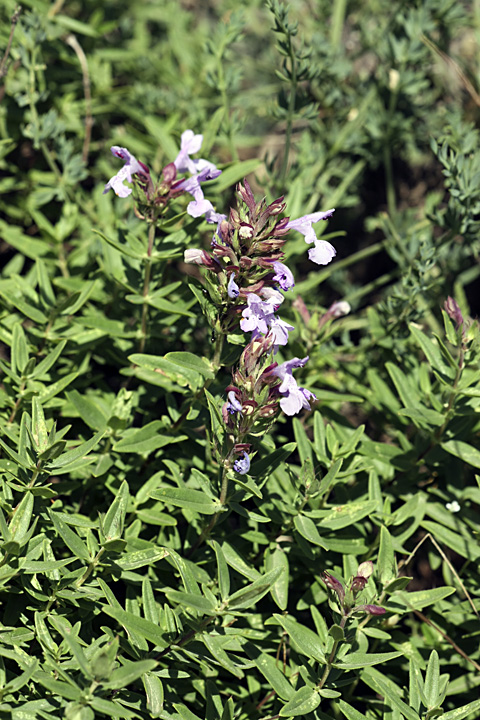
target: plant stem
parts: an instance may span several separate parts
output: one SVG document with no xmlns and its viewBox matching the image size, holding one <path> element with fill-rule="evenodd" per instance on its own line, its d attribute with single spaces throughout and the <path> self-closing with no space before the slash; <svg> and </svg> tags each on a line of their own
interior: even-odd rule
<svg viewBox="0 0 480 720">
<path fill-rule="evenodd" d="M 293 49 L 292 40 L 289 35 L 289 56 L 291 64 L 291 85 L 286 128 L 284 152 L 281 170 L 279 180 L 279 185 L 281 190 L 283 189 L 287 172 L 288 165 L 292 131 L 293 117 L 295 110 L 297 86 L 297 72 L 295 55 Z"/>
<path fill-rule="evenodd" d="M 339 640 L 335 640 L 325 668 L 319 683 L 317 685 L 317 689 L 321 690 L 325 684 L 327 680 L 332 668 L 333 662 L 335 658 L 339 643 Z M 345 615 L 340 622 L 340 627 L 343 629 L 345 626 L 348 615 Z"/>
<path fill-rule="evenodd" d="M 94 559 L 89 565 L 84 573 L 74 584 L 75 588 L 79 588 L 90 576 L 99 563 L 100 558 L 104 554 L 105 550 L 104 548 L 101 548 Z"/>
<path fill-rule="evenodd" d="M 147 257 L 145 261 L 145 272 L 143 290 L 143 295 L 144 301 L 142 306 L 141 329 L 141 336 L 138 353 L 143 353 L 145 347 L 147 335 L 148 311 L 149 306 L 146 300 L 148 296 L 151 277 L 151 266 L 152 268 L 151 258 L 155 236 L 155 222 L 152 218 L 148 233 L 148 240 Z"/>
</svg>

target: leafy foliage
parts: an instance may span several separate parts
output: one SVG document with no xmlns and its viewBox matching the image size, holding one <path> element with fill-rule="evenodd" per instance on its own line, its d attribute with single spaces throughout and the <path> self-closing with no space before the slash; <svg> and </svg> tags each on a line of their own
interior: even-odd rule
<svg viewBox="0 0 480 720">
<path fill-rule="evenodd" d="M 477 282 L 479 193 L 478 96 L 468 78 L 477 76 L 473 8 L 446 0 L 389 4 L 246 2 L 138 2 L 26 3 L 17 16 L 10 0 L 0 8 L 0 153 L 1 269 L 0 282 L 0 596 L 3 608 L 0 630 L 0 717 L 14 720 L 120 718 L 232 720 L 301 717 L 316 720 L 474 718 L 479 716 L 479 443 L 480 374 Z M 337 212 L 320 239 L 335 242 L 338 258 L 322 268 L 307 262 L 303 237 L 291 234 L 283 251 L 296 279 L 281 316 L 295 327 L 274 361 L 311 357 L 298 375 L 319 401 L 297 417 L 268 416 L 263 424 L 242 426 L 252 463 L 244 474 L 232 470 L 233 426 L 225 420 L 226 389 L 242 368 L 241 354 L 249 339 L 226 313 L 233 305 L 199 268 L 183 262 L 185 249 L 209 247 L 214 227 L 188 215 L 185 197 L 173 194 L 167 211 L 149 216 L 137 190 L 125 200 L 101 191 L 119 165 L 107 148 L 125 145 L 160 178 L 179 151 L 183 129 L 203 133 L 202 152 L 224 171 L 205 188 L 219 213 L 235 206 L 235 186 L 247 175 L 257 198 L 284 196 L 290 218 L 335 206 Z"/>
</svg>

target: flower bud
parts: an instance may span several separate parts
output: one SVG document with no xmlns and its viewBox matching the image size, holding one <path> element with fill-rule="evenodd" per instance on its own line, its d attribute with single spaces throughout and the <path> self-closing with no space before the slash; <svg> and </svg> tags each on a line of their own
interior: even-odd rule
<svg viewBox="0 0 480 720">
<path fill-rule="evenodd" d="M 336 578 L 326 571 L 325 570 L 322 574 L 325 585 L 330 589 L 334 591 L 337 595 L 341 606 L 343 606 L 345 595 L 344 587 Z"/>
<path fill-rule="evenodd" d="M 269 215 L 276 215 L 281 213 L 286 209 L 286 204 L 284 201 L 284 196 L 281 196 L 272 202 L 267 208 Z"/>
<path fill-rule="evenodd" d="M 351 583 L 350 589 L 355 595 L 364 589 L 367 583 L 367 579 L 363 577 L 359 576 L 355 576 L 357 577 L 354 577 Z"/>
<path fill-rule="evenodd" d="M 329 308 L 328 312 L 333 318 L 337 318 L 350 313 L 351 312 L 351 308 L 350 304 L 346 301 L 339 301 L 333 303 Z"/>
<path fill-rule="evenodd" d="M 375 615 L 382 615 L 386 613 L 386 609 L 383 608 L 379 606 L 373 605 L 368 604 L 358 609 L 364 609 L 364 611 L 370 614 Z"/>
<path fill-rule="evenodd" d="M 452 320 L 454 320 L 458 328 L 462 323 L 463 325 L 464 320 L 459 306 L 455 299 L 450 296 L 448 296 L 444 304 L 444 308 L 447 313 Z"/>
<path fill-rule="evenodd" d="M 249 224 L 242 222 L 240 226 L 239 232 L 239 236 L 242 240 L 246 240 L 251 239 L 254 235 L 254 231 L 253 227 Z"/>
<path fill-rule="evenodd" d="M 361 563 L 358 567 L 357 572 L 357 576 L 363 577 L 367 580 L 373 573 L 374 566 L 372 561 L 366 561 Z"/>
</svg>

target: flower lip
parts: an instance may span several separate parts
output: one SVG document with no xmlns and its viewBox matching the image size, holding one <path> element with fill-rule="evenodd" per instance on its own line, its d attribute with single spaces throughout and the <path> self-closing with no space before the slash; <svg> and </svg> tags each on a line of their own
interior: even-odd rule
<svg viewBox="0 0 480 720">
<path fill-rule="evenodd" d="M 235 279 L 235 273 L 232 273 L 229 280 L 227 289 L 227 293 L 230 298 L 233 299 L 237 298 L 240 293 L 239 285 L 235 282 L 234 277 Z"/>
<path fill-rule="evenodd" d="M 129 152 L 128 149 L 117 146 L 111 146 L 111 153 L 124 161 L 124 165 L 108 182 L 105 186 L 103 193 L 107 193 L 112 188 L 118 197 L 125 198 L 132 193 L 132 189 L 124 185 L 125 180 L 131 184 L 133 175 L 137 174 L 148 178 L 150 174 L 147 166 L 136 159 L 134 155 Z"/>
<path fill-rule="evenodd" d="M 284 264 L 278 261 L 274 261 L 273 266 L 275 273 L 273 280 L 278 283 L 282 290 L 286 291 L 294 286 L 295 284 L 293 275 L 290 269 Z"/>
<path fill-rule="evenodd" d="M 250 469 L 250 459 L 248 454 L 243 450 L 243 457 L 236 460 L 233 465 L 233 469 L 239 474 L 244 475 L 248 473 Z"/>
</svg>

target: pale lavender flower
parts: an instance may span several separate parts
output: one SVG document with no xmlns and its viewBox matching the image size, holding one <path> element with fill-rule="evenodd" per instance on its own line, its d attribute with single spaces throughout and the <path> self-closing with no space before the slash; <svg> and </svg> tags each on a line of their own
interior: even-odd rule
<svg viewBox="0 0 480 720">
<path fill-rule="evenodd" d="M 290 269 L 284 264 L 278 261 L 273 262 L 273 266 L 275 273 L 273 280 L 278 283 L 281 289 L 285 291 L 293 287 L 295 284 L 293 275 Z"/>
<path fill-rule="evenodd" d="M 223 240 L 221 230 L 221 223 L 227 219 L 227 217 L 225 214 L 218 213 L 213 210 L 211 211 L 207 211 L 205 218 L 206 222 L 210 224 L 218 224 L 212 238 L 212 245 L 215 243 L 217 238 L 221 243 Z"/>
<path fill-rule="evenodd" d="M 273 373 L 283 381 L 278 389 L 280 394 L 283 396 L 280 401 L 280 406 L 284 413 L 290 416 L 297 414 L 303 408 L 310 410 L 309 400 L 316 400 L 315 395 L 305 388 L 299 387 L 292 374 L 293 369 L 304 366 L 310 357 L 307 356 L 302 359 L 296 358 L 285 362 L 273 369 Z"/>
<path fill-rule="evenodd" d="M 304 235 L 306 243 L 315 243 L 315 247 L 309 250 L 309 259 L 318 264 L 325 265 L 329 263 L 337 253 L 335 249 L 330 243 L 318 239 L 313 228 L 313 224 L 330 217 L 336 209 L 331 209 L 325 212 L 320 212 L 309 214 L 289 222 L 286 226 L 287 229 L 293 229 L 298 231 Z"/>
<path fill-rule="evenodd" d="M 228 413 L 233 414 L 237 412 L 242 413 L 242 405 L 237 398 L 234 390 L 231 390 L 226 397 L 228 397 L 227 408 Z"/>
<path fill-rule="evenodd" d="M 321 220 L 325 220 L 332 216 L 335 209 L 331 209 L 325 212 L 319 212 L 308 214 L 297 219 L 289 221 L 286 226 L 286 229 L 293 229 L 298 231 L 305 236 L 305 242 L 310 243 L 315 242 L 317 238 L 312 226 L 314 224 Z"/>
<path fill-rule="evenodd" d="M 253 332 L 253 339 L 260 334 L 267 335 L 269 324 L 270 319 L 273 314 L 275 308 L 271 300 L 263 301 L 259 296 L 254 293 L 249 293 L 247 299 L 248 307 L 243 310 L 240 325 L 241 329 L 245 332 Z"/>
<path fill-rule="evenodd" d="M 195 175 L 198 171 L 194 161 L 189 156 L 199 151 L 203 141 L 203 135 L 199 134 L 195 135 L 192 130 L 185 130 L 181 136 L 181 148 L 179 153 L 174 161 L 175 166 L 178 172 L 182 173 L 187 171 Z"/>
<path fill-rule="evenodd" d="M 206 252 L 204 250 L 196 248 L 191 249 L 186 249 L 184 252 L 184 262 L 187 263 L 201 265 L 205 265 Z"/>
<path fill-rule="evenodd" d="M 285 298 L 279 291 L 273 288 L 266 286 L 260 290 L 262 297 L 266 300 L 271 301 L 274 306 L 274 311 L 281 305 Z"/>
<path fill-rule="evenodd" d="M 232 273 L 229 280 L 228 284 L 227 291 L 228 296 L 232 299 L 234 299 L 238 296 L 240 291 L 238 286 L 234 279 L 235 277 L 235 273 Z"/>
<path fill-rule="evenodd" d="M 291 325 L 275 316 L 269 321 L 270 328 L 270 332 L 272 333 L 274 340 L 274 351 L 276 352 L 279 346 L 285 346 L 288 342 L 288 333 L 293 330 L 294 330 L 294 326 Z"/>
<path fill-rule="evenodd" d="M 207 167 L 204 167 L 202 171 L 182 181 L 177 185 L 177 189 L 189 193 L 194 197 L 194 201 L 190 202 L 187 208 L 188 214 L 195 218 L 207 213 L 213 213 L 214 209 L 212 203 L 204 198 L 204 194 L 202 189 L 200 183 L 217 177 L 222 173 L 214 165 L 209 163 Z"/>
<path fill-rule="evenodd" d="M 336 250 L 333 245 L 326 241 L 322 240 L 316 240 L 313 248 L 309 249 L 308 253 L 309 259 L 317 264 L 324 265 L 328 264 L 336 255 Z"/>
<path fill-rule="evenodd" d="M 131 183 L 133 175 L 138 174 L 149 177 L 149 170 L 147 166 L 140 162 L 125 148 L 117 146 L 113 146 L 110 151 L 117 157 L 123 160 L 125 164 L 109 181 L 105 186 L 103 193 L 106 194 L 112 188 L 118 197 L 125 198 L 132 193 L 132 189 L 124 185 L 124 181 Z"/>
<path fill-rule="evenodd" d="M 247 453 L 244 450 L 243 454 L 243 458 L 239 459 L 234 462 L 233 468 L 238 474 L 244 475 L 248 473 L 250 469 L 250 459 Z"/>
<path fill-rule="evenodd" d="M 338 318 L 351 312 L 351 308 L 350 304 L 346 301 L 336 301 L 329 307 L 328 313 L 334 318 Z"/>
</svg>

